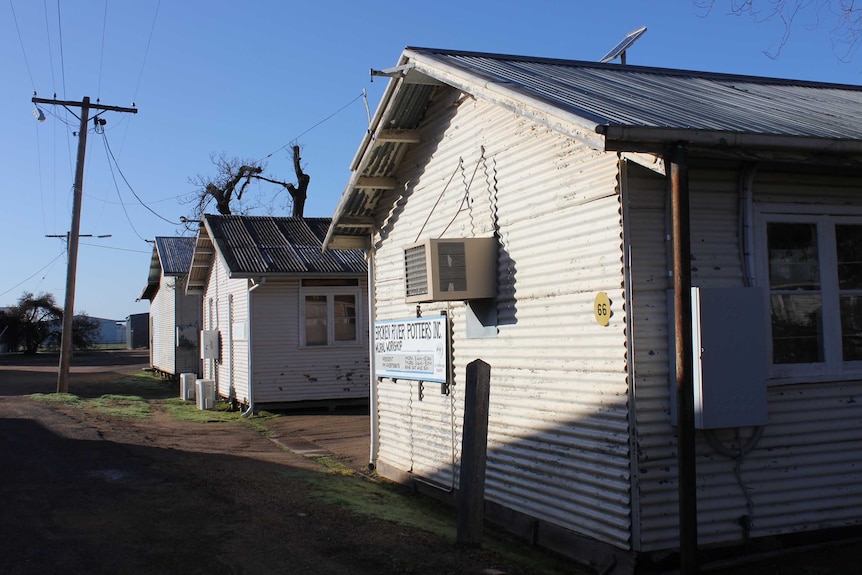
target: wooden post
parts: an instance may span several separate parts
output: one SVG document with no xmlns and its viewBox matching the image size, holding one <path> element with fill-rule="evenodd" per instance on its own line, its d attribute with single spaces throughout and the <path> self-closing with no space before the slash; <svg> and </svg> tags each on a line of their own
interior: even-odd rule
<svg viewBox="0 0 862 575">
<path fill-rule="evenodd" d="M 60 358 L 58 373 L 57 393 L 67 393 L 70 367 L 72 355 L 72 328 L 73 324 L 79 236 L 84 175 L 84 169 L 89 113 L 91 109 L 104 111 L 108 110 L 122 112 L 137 113 L 136 108 L 127 108 L 90 103 L 89 97 L 84 97 L 81 102 L 66 101 L 39 98 L 34 96 L 31 101 L 35 104 L 39 103 L 79 107 L 81 111 L 74 184 L 72 224 L 67 243 L 67 272 L 62 324 Z"/>
<path fill-rule="evenodd" d="M 481 545 L 484 520 L 484 493 L 487 445 L 490 380 L 490 365 L 478 358 L 466 366 L 465 398 L 460 478 L 457 506 L 457 543 L 473 546 Z"/>
<path fill-rule="evenodd" d="M 675 351 L 677 405 L 679 522 L 680 570 L 681 575 L 693 575 L 699 572 L 697 540 L 696 464 L 693 387 L 693 360 L 692 339 L 690 219 L 687 149 L 682 145 L 678 145 L 672 150 L 670 159 L 673 256 Z"/>
</svg>

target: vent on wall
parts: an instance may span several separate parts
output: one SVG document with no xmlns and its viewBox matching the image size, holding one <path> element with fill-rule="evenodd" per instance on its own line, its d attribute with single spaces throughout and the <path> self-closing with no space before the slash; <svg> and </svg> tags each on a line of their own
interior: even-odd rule
<svg viewBox="0 0 862 575">
<path fill-rule="evenodd" d="M 427 239 L 422 242 L 406 247 L 404 251 L 406 294 L 407 303 L 478 299 L 495 297 L 496 291 L 496 238 L 486 238 Z"/>
</svg>

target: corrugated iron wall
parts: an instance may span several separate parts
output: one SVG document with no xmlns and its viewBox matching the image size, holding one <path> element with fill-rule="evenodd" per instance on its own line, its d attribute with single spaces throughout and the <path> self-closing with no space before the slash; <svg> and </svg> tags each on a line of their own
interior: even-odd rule
<svg viewBox="0 0 862 575">
<path fill-rule="evenodd" d="M 404 304 L 403 247 L 418 239 L 440 237 L 491 237 L 499 227 L 497 337 L 467 339 L 463 302 L 421 304 L 423 317 L 446 312 L 452 319 L 454 372 L 452 396 L 440 396 L 439 386 L 426 385 L 422 401 L 417 401 L 418 382 L 383 380 L 378 387 L 380 461 L 445 485 L 451 460 L 449 430 L 454 422 L 456 466 L 460 455 L 465 364 L 479 357 L 491 365 L 490 427 L 486 495 L 489 500 L 621 548 L 629 548 L 629 478 L 626 347 L 620 204 L 616 189 L 617 157 L 598 153 L 510 113 L 481 102 L 448 94 L 434 100 L 423 124 L 423 143 L 413 148 L 401 164 L 410 168 L 397 178 L 408 185 L 378 240 L 376 289 L 378 320 L 413 317 L 417 306 Z M 599 326 L 593 315 L 593 300 L 599 291 L 608 292 L 613 310 L 610 327 Z"/>
<path fill-rule="evenodd" d="M 697 432 L 698 529 L 700 543 L 737 543 L 745 540 L 739 519 L 750 514 L 752 520 L 751 537 L 862 523 L 862 431 L 861 382 L 850 381 L 839 383 L 780 385 L 768 387 L 769 421 L 758 444 L 738 465 L 712 448 L 703 432 Z M 676 547 L 678 543 L 678 497 L 675 432 L 670 425 L 667 291 L 669 262 L 666 238 L 666 186 L 663 178 L 638 166 L 630 166 L 624 194 L 630 213 L 636 406 L 636 421 L 641 541 L 636 546 L 645 551 Z M 723 170 L 692 170 L 690 174 L 691 210 L 692 284 L 704 287 L 743 286 L 743 270 L 739 247 L 738 192 L 739 171 L 732 166 Z M 754 182 L 754 201 L 760 206 L 771 203 L 793 203 L 797 209 L 806 203 L 833 204 L 839 213 L 846 204 L 862 205 L 858 181 L 820 176 L 760 172 Z M 715 436 L 726 445 L 738 445 L 754 432 L 746 427 L 737 438 L 735 430 L 721 430 Z M 750 497 L 750 507 L 742 488 Z"/>
<path fill-rule="evenodd" d="M 357 321 L 361 340 L 355 345 L 308 347 L 300 347 L 299 330 L 304 328 L 299 316 L 299 280 L 271 280 L 252 291 L 252 322 L 254 399 L 257 404 L 317 400 L 368 398 L 368 369 L 367 316 L 365 290 L 368 281 L 364 278 L 360 281 L 358 300 L 359 314 Z"/>
</svg>

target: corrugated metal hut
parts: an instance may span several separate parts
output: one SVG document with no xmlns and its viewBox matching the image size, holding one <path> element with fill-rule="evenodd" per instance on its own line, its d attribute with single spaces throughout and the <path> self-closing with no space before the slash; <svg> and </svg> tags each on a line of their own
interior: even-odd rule
<svg viewBox="0 0 862 575">
<path fill-rule="evenodd" d="M 357 249 L 322 251 L 322 242 L 331 220 L 322 218 L 205 215 L 198 233 L 186 292 L 202 294 L 204 378 L 215 380 L 218 396 L 254 409 L 265 404 L 270 408 L 314 402 L 347 403 L 368 401 L 367 277 L 364 253 Z"/>
<path fill-rule="evenodd" d="M 201 299 L 199 294 L 185 294 L 185 284 L 189 271 L 195 243 L 195 237 L 155 237 L 147 284 L 137 300 L 150 300 L 149 322 L 150 342 L 150 358 L 152 368 L 165 375 L 175 377 L 182 373 L 200 374 L 198 335 L 201 324 Z"/>
<path fill-rule="evenodd" d="M 485 494 L 486 513 L 536 541 L 601 563 L 690 547 L 730 546 L 790 533 L 862 524 L 862 157 L 861 87 L 618 65 L 407 47 L 395 68 L 376 72 L 391 79 L 354 160 L 351 178 L 337 208 L 324 245 L 369 249 L 376 337 L 372 389 L 372 461 L 383 476 L 412 479 L 447 493 L 458 488 L 463 427 L 465 365 L 478 357 L 492 366 Z M 440 318 L 449 336 L 441 349 L 410 337 L 409 328 L 428 318 Z M 484 292 L 489 260 L 496 287 Z M 497 249 L 491 255 L 477 247 L 489 237 Z"/>
</svg>

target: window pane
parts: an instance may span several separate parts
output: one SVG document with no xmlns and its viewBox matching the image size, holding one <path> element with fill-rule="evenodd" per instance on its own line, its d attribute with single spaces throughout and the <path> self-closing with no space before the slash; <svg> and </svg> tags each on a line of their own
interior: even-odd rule
<svg viewBox="0 0 862 575">
<path fill-rule="evenodd" d="M 770 289 L 775 290 L 820 290 L 816 228 L 816 224 L 802 223 L 768 223 L 767 231 Z"/>
<path fill-rule="evenodd" d="M 356 299 L 354 295 L 334 295 L 334 311 L 335 341 L 357 341 L 357 334 Z"/>
<path fill-rule="evenodd" d="M 773 362 L 777 364 L 823 362 L 821 306 L 820 296 L 812 294 L 798 295 L 781 295 L 773 293 L 771 299 L 773 354 Z"/>
<path fill-rule="evenodd" d="M 306 345 L 327 345 L 327 295 L 305 295 L 305 330 L 306 336 L 305 341 Z"/>
<path fill-rule="evenodd" d="M 835 225 L 839 283 L 839 289 L 862 289 L 862 225 Z"/>
<path fill-rule="evenodd" d="M 842 336 L 842 352 L 844 361 L 858 361 L 862 360 L 862 296 L 840 296 L 840 303 Z"/>
</svg>

